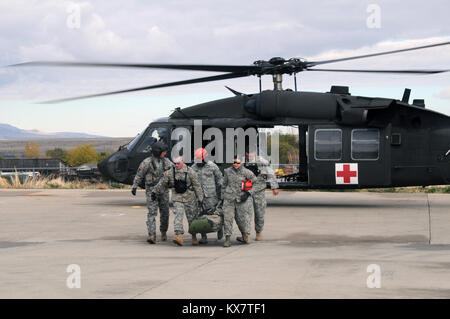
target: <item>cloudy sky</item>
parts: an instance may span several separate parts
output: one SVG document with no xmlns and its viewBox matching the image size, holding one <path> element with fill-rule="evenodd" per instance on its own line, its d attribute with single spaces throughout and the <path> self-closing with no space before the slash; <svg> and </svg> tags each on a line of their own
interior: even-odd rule
<svg viewBox="0 0 450 319">
<path fill-rule="evenodd" d="M 10 64 L 39 60 L 145 63 L 250 64 L 254 61 L 279 56 L 287 58 L 301 57 L 311 61 L 356 55 L 450 41 L 449 2 L 444 0 L 414 1 L 352 1 L 348 0 L 332 1 L 238 1 L 168 0 L 154 1 L 134 0 L 128 1 L 0 0 L 0 123 L 7 123 L 25 129 L 37 129 L 48 132 L 73 131 L 110 136 L 134 136 L 156 118 L 169 115 L 175 107 L 184 107 L 211 100 L 230 96 L 224 84 L 243 92 L 252 93 L 258 90 L 258 79 L 253 77 L 153 90 L 51 105 L 35 103 L 40 101 L 135 87 L 212 75 L 204 72 L 127 69 L 81 68 L 5 67 Z M 373 75 L 350 73 L 303 72 L 299 76 L 300 90 L 326 92 L 333 85 L 348 85 L 352 94 L 396 98 L 400 99 L 405 87 L 412 88 L 412 98 L 425 98 L 428 108 L 450 115 L 450 72 L 437 75 Z M 450 46 L 379 57 L 329 64 L 326 68 L 405 69 L 450 69 Z M 284 76 L 284 88 L 293 87 L 292 77 Z M 265 77 L 263 87 L 269 90 L 272 86 L 270 77 Z"/>
</svg>

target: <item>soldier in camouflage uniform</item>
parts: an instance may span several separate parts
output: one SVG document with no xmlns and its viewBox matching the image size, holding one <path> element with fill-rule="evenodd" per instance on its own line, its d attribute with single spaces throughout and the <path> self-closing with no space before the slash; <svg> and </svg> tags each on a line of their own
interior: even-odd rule
<svg viewBox="0 0 450 319">
<path fill-rule="evenodd" d="M 185 213 L 189 224 L 197 217 L 196 202 L 203 203 L 203 193 L 197 175 L 193 169 L 185 165 L 182 157 L 176 157 L 174 161 L 176 168 L 172 168 L 171 170 L 165 172 L 164 176 L 152 190 L 154 196 L 161 190 L 166 189 L 167 187 L 175 189 L 172 193 L 173 208 L 175 216 L 174 225 L 175 237 L 172 241 L 181 247 L 183 244 L 183 236 L 184 232 L 183 225 L 183 218 Z M 196 234 L 192 234 L 192 245 L 198 245 Z"/>
<path fill-rule="evenodd" d="M 242 161 L 238 158 L 234 159 L 233 167 L 225 169 L 224 174 L 224 178 L 222 188 L 222 192 L 224 219 L 224 231 L 226 238 L 224 245 L 224 247 L 231 247 L 230 238 L 232 233 L 233 223 L 233 218 L 235 218 L 239 229 L 242 234 L 241 241 L 248 243 L 250 242 L 249 236 L 250 230 L 251 199 L 248 198 L 251 196 L 252 190 L 248 191 L 242 191 L 242 186 L 244 181 L 247 180 L 252 183 L 256 183 L 256 177 L 251 171 L 242 166 Z"/>
<path fill-rule="evenodd" d="M 197 174 L 202 188 L 204 200 L 203 201 L 203 207 L 198 204 L 198 214 L 200 215 L 203 209 L 204 210 L 209 212 L 214 211 L 219 201 L 223 179 L 222 173 L 216 164 L 211 161 L 206 160 L 207 152 L 204 148 L 199 148 L 194 152 L 195 162 L 191 167 Z M 207 234 L 201 234 L 200 244 L 207 244 Z M 218 237 L 220 240 L 223 235 L 222 227 L 218 233 Z"/>
<path fill-rule="evenodd" d="M 264 226 L 264 217 L 267 204 L 265 195 L 266 183 L 268 181 L 272 190 L 274 195 L 278 195 L 278 189 L 279 187 L 272 169 L 271 168 L 268 161 L 261 157 L 256 155 L 256 152 L 246 153 L 247 161 L 245 167 L 253 172 L 257 178 L 256 183 L 255 182 L 252 189 L 253 191 L 252 198 L 255 226 L 256 236 L 255 240 L 258 241 L 262 240 L 262 233 Z"/>
<path fill-rule="evenodd" d="M 168 229 L 169 219 L 169 197 L 168 188 L 160 189 L 160 192 L 156 198 L 151 199 L 151 194 L 154 187 L 163 176 L 164 172 L 174 166 L 171 161 L 165 157 L 167 150 L 167 146 L 161 142 L 157 142 L 152 145 L 152 155 L 141 162 L 133 182 L 132 193 L 135 197 L 138 186 L 145 182 L 145 186 L 148 212 L 147 217 L 147 221 L 148 235 L 147 242 L 151 244 L 156 244 L 156 220 L 155 220 L 159 207 L 160 215 L 160 222 L 161 240 L 164 241 L 168 239 L 166 233 Z"/>
</svg>

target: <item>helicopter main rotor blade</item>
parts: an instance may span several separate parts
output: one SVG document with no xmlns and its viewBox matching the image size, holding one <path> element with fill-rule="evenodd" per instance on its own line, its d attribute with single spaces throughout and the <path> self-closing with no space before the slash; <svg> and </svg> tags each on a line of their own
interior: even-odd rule
<svg viewBox="0 0 450 319">
<path fill-rule="evenodd" d="M 41 103 L 47 104 L 51 104 L 89 98 L 105 96 L 123 93 L 139 91 L 166 87 L 183 85 L 190 84 L 215 81 L 234 78 L 245 77 L 249 75 L 247 72 L 242 72 L 240 73 L 228 73 L 226 74 L 207 77 L 197 78 L 193 79 L 174 82 L 160 84 L 149 86 L 128 89 L 122 90 L 103 93 L 87 95 L 75 97 L 53 100 L 42 102 Z"/>
<path fill-rule="evenodd" d="M 450 41 L 446 42 L 428 45 L 410 48 L 397 50 L 381 52 L 378 53 L 362 55 L 344 58 L 328 60 L 313 62 L 306 62 L 308 68 L 309 67 L 310 67 L 327 63 L 332 63 L 350 60 L 364 58 L 377 56 L 390 54 L 402 52 L 415 50 L 428 48 L 446 45 L 450 45 Z"/>
<path fill-rule="evenodd" d="M 449 72 L 450 70 L 362 70 L 340 69 L 305 69 L 308 71 L 316 71 L 337 72 L 353 72 L 374 73 L 386 73 L 405 74 L 433 74 L 440 73 Z"/>
<path fill-rule="evenodd" d="M 242 65 L 207 65 L 185 64 L 140 64 L 118 63 L 75 62 L 41 61 L 34 61 L 32 62 L 28 62 L 10 65 L 10 67 L 35 66 L 66 67 L 110 67 L 133 68 L 151 68 L 162 69 L 185 70 L 205 71 L 222 72 L 249 72 L 257 70 L 258 67 L 251 65 L 246 66 Z"/>
</svg>

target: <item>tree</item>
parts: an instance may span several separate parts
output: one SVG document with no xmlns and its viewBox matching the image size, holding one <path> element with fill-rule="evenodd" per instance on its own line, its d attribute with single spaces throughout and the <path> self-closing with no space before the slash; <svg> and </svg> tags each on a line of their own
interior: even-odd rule
<svg viewBox="0 0 450 319">
<path fill-rule="evenodd" d="M 87 163 L 97 163 L 99 158 L 94 146 L 91 144 L 87 144 L 85 145 L 81 145 L 74 148 L 68 151 L 65 157 L 65 158 L 67 162 L 68 163 L 73 166 L 78 166 Z"/>
<path fill-rule="evenodd" d="M 294 164 L 298 163 L 299 142 L 298 141 L 297 136 L 290 134 L 279 134 L 279 163 L 282 164 L 288 164 L 286 163 Z M 269 154 L 271 151 L 271 136 L 269 133 L 267 143 L 267 148 Z"/>
<path fill-rule="evenodd" d="M 98 162 L 101 162 L 102 161 L 111 155 L 111 152 L 102 152 L 98 154 Z"/>
<path fill-rule="evenodd" d="M 27 158 L 39 158 L 40 156 L 40 150 L 38 144 L 37 144 L 33 142 L 29 142 L 25 145 L 24 154 Z"/>
<path fill-rule="evenodd" d="M 61 160 L 65 160 L 66 154 L 67 156 L 67 151 L 64 150 L 60 148 L 56 148 L 52 150 L 48 150 L 46 153 L 46 156 L 50 158 L 60 159 Z"/>
</svg>

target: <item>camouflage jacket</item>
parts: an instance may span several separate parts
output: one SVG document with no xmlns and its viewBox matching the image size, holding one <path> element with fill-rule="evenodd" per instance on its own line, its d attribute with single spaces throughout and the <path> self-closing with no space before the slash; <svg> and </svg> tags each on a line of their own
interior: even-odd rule
<svg viewBox="0 0 450 319">
<path fill-rule="evenodd" d="M 156 185 L 163 176 L 165 171 L 169 170 L 173 165 L 173 164 L 170 160 L 166 158 L 162 159 L 157 159 L 151 156 L 142 161 L 137 171 L 133 184 L 133 188 L 137 188 L 145 180 L 145 189 Z"/>
<path fill-rule="evenodd" d="M 233 167 L 225 169 L 224 173 L 224 177 L 222 186 L 222 190 L 221 199 L 227 200 L 240 202 L 240 197 L 243 193 L 242 189 L 242 182 L 246 179 L 254 183 L 256 182 L 256 177 L 251 171 L 247 169 L 243 166 L 240 166 L 237 170 Z M 255 191 L 253 189 L 248 192 L 251 194 Z"/>
<path fill-rule="evenodd" d="M 203 195 L 201 187 L 197 175 L 193 169 L 185 165 L 182 169 L 173 168 L 165 172 L 163 177 L 154 188 L 152 192 L 158 193 L 168 187 L 173 189 L 175 186 L 175 179 L 177 180 L 186 181 L 187 185 L 187 190 L 183 193 L 178 193 L 174 190 L 172 193 L 172 201 L 186 203 L 194 201 L 197 197 L 199 201 L 203 201 Z"/>
<path fill-rule="evenodd" d="M 273 170 L 270 166 L 269 162 L 265 159 L 259 156 L 258 156 L 254 162 L 246 163 L 246 167 L 254 173 L 257 177 L 256 183 L 254 183 L 253 188 L 253 192 L 260 192 L 265 190 L 267 186 L 267 182 L 269 182 L 271 189 L 278 189 L 279 187 L 278 183 L 276 180 Z M 256 172 L 252 171 L 255 170 Z"/>
<path fill-rule="evenodd" d="M 207 161 L 202 167 L 195 162 L 191 167 L 196 173 L 198 177 L 199 181 L 201 185 L 204 197 L 219 197 L 221 193 L 221 188 L 223 181 L 223 176 L 220 170 L 216 164 L 211 161 Z"/>
</svg>

